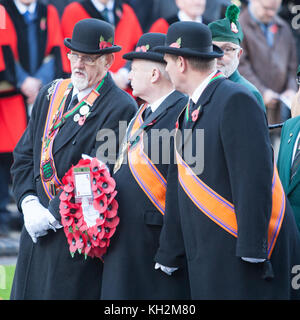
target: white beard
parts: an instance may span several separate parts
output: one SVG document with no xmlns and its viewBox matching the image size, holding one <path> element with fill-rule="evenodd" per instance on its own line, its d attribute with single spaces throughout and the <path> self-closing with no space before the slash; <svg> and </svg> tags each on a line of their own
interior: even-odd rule
<svg viewBox="0 0 300 320">
<path fill-rule="evenodd" d="M 224 66 L 218 67 L 218 68 L 225 76 L 226 77 L 228 78 L 229 77 L 234 73 L 237 68 L 239 64 L 239 59 L 236 57 L 231 63 L 231 64 Z"/>
<path fill-rule="evenodd" d="M 86 72 L 81 70 L 75 69 L 72 72 L 71 79 L 73 86 L 80 91 L 81 91 L 87 88 L 88 86 L 88 76 Z M 75 73 L 75 72 L 79 71 L 84 74 L 85 77 L 84 78 L 80 77 L 77 77 Z"/>
</svg>

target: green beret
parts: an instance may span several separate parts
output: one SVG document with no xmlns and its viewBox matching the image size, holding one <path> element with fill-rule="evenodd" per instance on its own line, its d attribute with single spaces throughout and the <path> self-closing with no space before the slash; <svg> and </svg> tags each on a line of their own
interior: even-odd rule
<svg viewBox="0 0 300 320">
<path fill-rule="evenodd" d="M 238 21 L 238 17 L 240 12 L 240 10 L 236 5 L 232 4 L 227 8 L 225 18 L 211 22 L 208 26 L 211 31 L 212 35 L 212 40 L 214 41 L 227 42 L 231 42 L 240 45 L 243 39 L 243 34 L 241 25 Z"/>
</svg>

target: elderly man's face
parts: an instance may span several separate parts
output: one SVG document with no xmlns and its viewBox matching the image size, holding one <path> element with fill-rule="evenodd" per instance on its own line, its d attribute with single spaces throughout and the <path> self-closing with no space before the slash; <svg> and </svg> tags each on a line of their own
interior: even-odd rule
<svg viewBox="0 0 300 320">
<path fill-rule="evenodd" d="M 139 97 L 143 99 L 148 95 L 150 84 L 151 86 L 151 79 L 153 67 L 153 63 L 150 61 L 139 59 L 134 59 L 131 66 L 131 70 L 129 74 L 128 78 L 131 82 L 131 86 L 133 90 L 133 92 L 132 92 L 134 96 Z"/>
<path fill-rule="evenodd" d="M 75 51 L 71 51 L 68 55 L 71 65 L 71 69 L 72 73 L 71 77 L 73 85 L 80 91 L 92 86 L 96 84 L 102 79 L 110 67 L 113 61 L 113 54 L 99 55 L 93 55 L 83 54 Z"/>
<path fill-rule="evenodd" d="M 25 5 L 29 5 L 28 6 L 32 3 L 38 1 L 36 0 L 20 0 L 21 3 Z"/>
<path fill-rule="evenodd" d="M 253 9 L 254 14 L 258 20 L 264 23 L 270 23 L 277 13 L 281 5 L 282 1 L 283 0 L 251 0 L 251 4 Z"/>
<path fill-rule="evenodd" d="M 98 2 L 103 3 L 101 4 L 105 5 L 111 0 L 98 0 Z"/>
<path fill-rule="evenodd" d="M 194 19 L 199 16 L 202 16 L 205 10 L 206 4 L 206 0 L 176 0 L 176 5 L 177 3 L 178 8 L 185 12 L 187 15 Z"/>
<path fill-rule="evenodd" d="M 235 71 L 237 68 L 239 64 L 239 60 L 242 53 L 242 49 L 237 45 L 233 43 L 229 42 L 227 42 L 213 41 L 213 43 L 222 49 L 224 53 L 224 56 L 217 59 L 217 69 L 221 71 L 226 77 L 230 77 Z"/>
</svg>

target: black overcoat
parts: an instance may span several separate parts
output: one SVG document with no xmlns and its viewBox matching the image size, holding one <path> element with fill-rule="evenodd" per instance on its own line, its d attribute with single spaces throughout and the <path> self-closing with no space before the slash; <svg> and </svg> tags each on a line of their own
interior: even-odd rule
<svg viewBox="0 0 300 320">
<path fill-rule="evenodd" d="M 69 247 L 63 229 L 58 229 L 55 234 L 51 229 L 47 235 L 39 238 L 36 244 L 33 243 L 25 228 L 23 228 L 20 240 L 20 248 L 11 295 L 11 299 L 96 299 L 100 297 L 102 267 L 101 259 L 89 258 L 85 261 L 84 256 L 77 253 L 73 259 L 69 252 Z M 135 101 L 126 93 L 118 88 L 108 74 L 100 91 L 100 95 L 95 102 L 83 126 L 79 126 L 77 122 L 73 121 L 73 116 L 69 117 L 58 133 L 54 141 L 53 154 L 59 179 L 61 179 L 70 167 L 77 164 L 83 153 L 95 157 L 98 147 L 106 141 L 99 136 L 99 129 L 112 129 L 116 134 L 116 153 L 118 149 L 119 134 L 125 134 L 119 131 L 119 121 L 129 121 L 134 116 L 137 107 Z M 58 194 L 50 203 L 45 193 L 41 182 L 40 169 L 41 140 L 43 133 L 45 121 L 49 104 L 48 90 L 52 84 L 43 87 L 36 100 L 28 127 L 14 151 L 14 163 L 12 167 L 13 185 L 13 190 L 19 209 L 22 199 L 29 194 L 36 194 L 43 205 L 60 221 Z"/>
<path fill-rule="evenodd" d="M 195 152 L 196 136 L 196 129 L 204 130 L 204 145 L 202 150 L 204 158 L 203 171 L 196 174 L 203 182 L 235 206 L 238 230 L 237 238 L 230 234 L 205 215 L 190 199 L 176 178 L 177 168 L 173 167 L 172 181 L 168 185 L 168 195 L 166 202 L 165 224 L 161 233 L 160 246 L 155 259 L 163 265 L 172 266 L 181 265 L 176 248 L 184 243 L 187 259 L 192 299 L 286 299 L 299 297 L 299 291 L 292 287 L 293 267 L 300 264 L 300 248 L 299 235 L 288 201 L 286 201 L 286 209 L 281 229 L 270 260 L 264 263 L 251 263 L 243 261 L 241 257 L 267 259 L 267 231 L 272 203 L 272 183 L 273 171 L 272 152 L 265 115 L 254 98 L 240 85 L 223 78 L 214 81 L 208 85 L 196 104 L 196 108 L 201 105 L 199 116 L 195 121 L 187 121 L 183 114 L 178 124 L 180 129 L 192 129 L 192 139 L 183 141 L 191 141 L 192 148 Z M 186 146 L 181 143 L 178 147 L 183 147 L 183 158 Z M 273 270 L 274 278 L 270 280 L 271 272 L 271 265 Z"/>
<path fill-rule="evenodd" d="M 163 215 L 152 203 L 136 181 L 130 169 L 128 164 L 124 163 L 114 175 L 117 185 L 118 193 L 116 197 L 119 204 L 118 214 L 121 220 L 107 253 L 104 258 L 104 264 L 102 288 L 102 299 L 189 299 L 189 287 L 186 268 L 182 268 L 171 277 L 159 270 L 154 269 L 155 264 L 154 257 L 157 250 L 160 232 L 163 222 Z M 170 141 L 161 139 L 151 149 L 151 142 L 156 138 L 150 133 L 158 132 L 163 129 L 170 133 L 175 127 L 175 122 L 179 113 L 184 107 L 187 101 L 186 97 L 176 91 L 165 99 L 158 108 L 144 123 L 147 136 L 147 143 L 144 138 L 144 151 L 153 162 L 163 176 L 167 181 L 168 161 L 163 160 L 163 155 L 168 156 Z M 149 125 L 154 119 L 154 125 Z M 159 151 L 154 153 L 154 148 Z M 171 156 L 170 161 L 174 161 Z"/>
</svg>

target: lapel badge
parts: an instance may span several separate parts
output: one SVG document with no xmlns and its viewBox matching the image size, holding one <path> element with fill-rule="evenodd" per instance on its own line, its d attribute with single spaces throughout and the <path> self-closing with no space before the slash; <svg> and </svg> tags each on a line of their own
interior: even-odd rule
<svg viewBox="0 0 300 320">
<path fill-rule="evenodd" d="M 200 112 L 201 104 L 197 109 L 193 111 L 191 115 L 192 119 L 193 122 L 197 121 L 199 114 L 199 110 Z"/>
<path fill-rule="evenodd" d="M 80 115 L 77 113 L 76 113 L 73 118 L 73 119 L 74 122 L 78 122 L 80 118 Z"/>
<path fill-rule="evenodd" d="M 85 122 L 86 118 L 86 116 L 81 116 L 79 120 L 78 119 L 78 123 L 81 127 Z"/>
<path fill-rule="evenodd" d="M 84 116 L 88 114 L 90 110 L 90 109 L 88 105 L 85 105 L 81 107 L 79 111 L 82 116 Z"/>
</svg>

